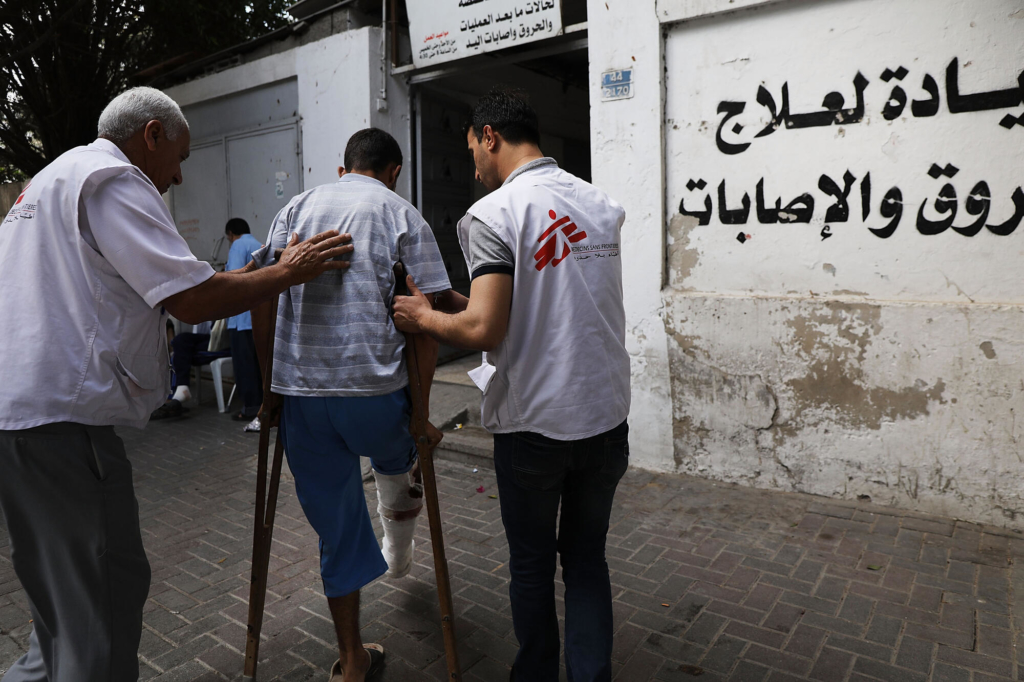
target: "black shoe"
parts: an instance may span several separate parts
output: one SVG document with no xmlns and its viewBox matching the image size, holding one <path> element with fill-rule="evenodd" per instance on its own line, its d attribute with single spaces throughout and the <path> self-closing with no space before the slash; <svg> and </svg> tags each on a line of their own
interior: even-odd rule
<svg viewBox="0 0 1024 682">
<path fill-rule="evenodd" d="M 182 406 L 181 402 L 175 399 L 170 399 L 152 413 L 150 419 L 157 420 L 181 416 L 189 410 Z"/>
</svg>

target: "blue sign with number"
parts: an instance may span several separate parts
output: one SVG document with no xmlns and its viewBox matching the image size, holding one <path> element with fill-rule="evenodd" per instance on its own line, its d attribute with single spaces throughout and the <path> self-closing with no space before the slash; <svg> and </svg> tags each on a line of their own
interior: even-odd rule
<svg viewBox="0 0 1024 682">
<path fill-rule="evenodd" d="M 632 84 L 633 68 L 608 71 L 602 74 L 602 101 L 610 101 L 633 98 L 633 82 Z"/>
</svg>

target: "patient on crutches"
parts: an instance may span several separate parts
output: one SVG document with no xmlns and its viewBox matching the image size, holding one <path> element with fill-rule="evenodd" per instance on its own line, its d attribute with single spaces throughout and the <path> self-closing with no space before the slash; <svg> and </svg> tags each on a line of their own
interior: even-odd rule
<svg viewBox="0 0 1024 682">
<path fill-rule="evenodd" d="M 266 246 L 253 257 L 258 267 L 266 266 L 293 235 L 317 234 L 331 228 L 351 235 L 355 248 L 348 271 L 332 271 L 307 284 L 291 287 L 279 299 L 274 345 L 271 392 L 282 397 L 279 431 L 302 509 L 319 538 L 321 576 L 339 643 L 339 659 L 332 668 L 330 682 L 360 682 L 373 677 L 382 665 L 383 647 L 362 643 L 359 632 L 359 590 L 379 577 L 400 578 L 411 571 L 416 520 L 424 505 L 422 484 L 417 480 L 416 444 L 410 432 L 411 403 L 408 371 L 404 360 L 405 336 L 394 327 L 389 310 L 395 287 L 393 265 L 401 260 L 427 297 L 451 288 L 433 233 L 415 208 L 394 193 L 403 158 L 397 142 L 385 131 L 369 128 L 352 135 L 345 152 L 346 171 L 337 183 L 319 186 L 292 199 L 275 217 Z M 360 457 L 369 457 L 377 487 L 379 512 L 384 529 L 383 553 L 374 534 L 364 494 Z M 425 337 L 414 345 L 425 406 L 437 357 L 437 343 Z M 260 329 L 254 314 L 254 332 L 262 348 L 271 331 Z M 428 426 L 427 441 L 432 444 L 441 439 L 437 430 Z"/>
</svg>

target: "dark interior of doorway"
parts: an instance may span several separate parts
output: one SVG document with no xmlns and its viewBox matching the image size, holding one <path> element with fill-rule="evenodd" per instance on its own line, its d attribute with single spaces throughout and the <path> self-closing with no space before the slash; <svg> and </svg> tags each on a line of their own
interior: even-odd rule
<svg viewBox="0 0 1024 682">
<path fill-rule="evenodd" d="M 477 99 L 495 87 L 510 87 L 526 92 L 541 121 L 541 151 L 557 160 L 562 168 L 587 181 L 591 180 L 590 129 L 587 51 L 578 50 L 527 62 L 460 73 L 417 86 L 416 94 L 417 118 L 416 138 L 418 175 L 416 193 L 419 208 L 434 231 L 454 288 L 468 295 L 470 280 L 456 233 L 456 225 L 472 204 L 487 193 L 474 179 L 474 166 L 462 132 Z"/>
<path fill-rule="evenodd" d="M 457 224 L 474 202 L 487 192 L 475 179 L 473 162 L 462 131 L 478 98 L 496 87 L 509 87 L 525 92 L 539 117 L 541 130 L 541 150 L 555 159 L 563 169 L 587 181 L 591 181 L 589 70 L 587 50 L 576 50 L 534 60 L 459 73 L 416 86 L 415 98 L 417 114 L 416 139 L 418 173 L 416 195 L 421 212 L 434 231 L 453 289 L 469 295 L 470 277 L 457 236 Z M 455 349 L 442 347 L 439 363 L 466 355 Z"/>
</svg>

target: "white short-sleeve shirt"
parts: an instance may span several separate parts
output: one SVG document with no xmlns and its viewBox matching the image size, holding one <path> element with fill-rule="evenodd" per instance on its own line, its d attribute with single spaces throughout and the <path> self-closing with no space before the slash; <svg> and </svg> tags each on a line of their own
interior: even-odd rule
<svg viewBox="0 0 1024 682">
<path fill-rule="evenodd" d="M 169 376 L 161 301 L 210 279 L 213 269 L 192 255 L 153 183 L 113 143 L 102 139 L 67 152 L 37 174 L 0 226 L 0 348 L 0 366 L 5 370 L 0 386 L 0 429 L 15 430 L 63 420 L 96 425 L 143 426 L 152 410 L 165 398 Z"/>
</svg>

